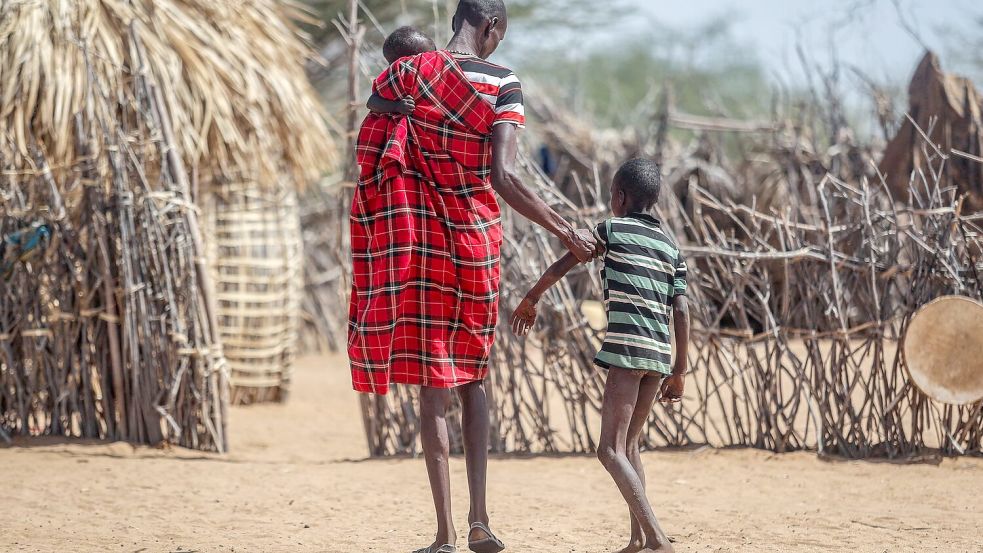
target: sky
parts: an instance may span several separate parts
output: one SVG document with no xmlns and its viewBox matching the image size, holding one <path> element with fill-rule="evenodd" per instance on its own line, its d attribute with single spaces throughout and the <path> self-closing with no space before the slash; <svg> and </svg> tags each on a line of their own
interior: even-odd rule
<svg viewBox="0 0 983 553">
<path fill-rule="evenodd" d="M 626 36 L 646 36 L 661 28 L 682 31 L 698 29 L 715 20 L 725 19 L 730 25 L 729 34 L 740 50 L 735 55 L 755 56 L 774 77 L 794 83 L 804 78 L 796 52 L 800 45 L 813 61 L 829 66 L 834 48 L 839 62 L 856 67 L 879 82 L 903 83 L 907 81 L 927 46 L 942 54 L 945 62 L 961 70 L 953 56 L 946 55 L 957 41 L 948 36 L 955 30 L 981 30 L 975 20 L 983 16 L 983 3 L 978 0 L 620 0 L 636 9 L 619 11 L 620 21 L 600 24 L 589 23 L 585 28 L 572 31 L 560 40 L 565 49 L 587 49 L 605 44 L 616 45 L 619 38 Z"/>
<path fill-rule="evenodd" d="M 920 42 L 941 52 L 949 45 L 944 36 L 953 28 L 964 28 L 983 12 L 979 2 L 970 0 L 898 0 L 903 17 L 892 0 L 633 0 L 649 19 L 678 28 L 684 28 L 714 15 L 725 14 L 733 22 L 731 31 L 739 43 L 751 45 L 768 68 L 775 71 L 784 71 L 796 68 L 795 49 L 799 43 L 819 59 L 829 60 L 831 51 L 834 47 L 843 62 L 854 65 L 876 77 L 879 71 L 885 76 L 911 72 L 925 49 Z M 906 24 L 917 36 L 905 29 Z"/>
</svg>

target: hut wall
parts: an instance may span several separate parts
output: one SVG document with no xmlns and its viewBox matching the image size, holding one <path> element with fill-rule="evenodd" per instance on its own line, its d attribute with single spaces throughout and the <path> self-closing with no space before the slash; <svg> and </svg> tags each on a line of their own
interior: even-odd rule
<svg viewBox="0 0 983 553">
<path fill-rule="evenodd" d="M 273 0 L 243 3 L 194 0 L 114 3 L 81 0 L 73 2 L 0 2 L 0 232 L 9 233 L 41 220 L 51 228 L 53 238 L 30 259 L 6 259 L 13 249 L 1 248 L 0 287 L 0 440 L 15 435 L 54 435 L 154 443 L 166 441 L 201 449 L 224 450 L 228 368 L 221 349 L 217 305 L 195 202 L 211 194 L 206 185 L 246 173 L 275 188 L 283 174 L 300 187 L 330 167 L 335 154 L 320 102 L 305 76 L 304 62 L 315 55 L 294 22 L 309 19 L 302 8 Z M 277 366 L 289 365 L 290 349 L 275 347 L 276 355 L 258 351 L 253 355 L 275 357 Z M 283 240 L 296 244 L 297 230 L 285 218 Z M 275 331 L 289 337 L 291 323 L 284 322 Z M 253 266 L 260 264 L 257 251 L 247 249 Z M 232 342 L 239 359 L 244 356 L 242 344 Z M 276 300 L 277 311 L 296 308 Z"/>
<path fill-rule="evenodd" d="M 699 206 L 700 219 L 680 221 L 690 242 L 682 247 L 691 265 L 692 331 L 686 398 L 677 406 L 656 406 L 645 434 L 647 447 L 748 446 L 780 452 L 804 449 L 850 457 L 904 457 L 927 453 L 964 454 L 983 452 L 983 405 L 947 406 L 930 400 L 910 384 L 899 347 L 911 316 L 922 305 L 940 295 L 956 294 L 983 299 L 983 216 L 963 213 L 954 192 L 922 177 L 914 206 L 897 208 L 888 201 L 887 185 L 847 184 L 829 176 L 816 188 L 816 218 L 760 212 L 720 201 L 695 186 L 690 200 Z M 497 452 L 590 452 L 596 448 L 604 375 L 591 364 L 603 332 L 603 321 L 590 316 L 591 304 L 582 300 L 602 297 L 597 267 L 579 267 L 543 298 L 536 330 L 526 340 L 514 336 L 505 323 L 511 310 L 549 265 L 557 248 L 550 238 L 521 220 L 506 218 L 500 320 L 487 388 L 492 412 L 492 449 Z M 379 456 L 418 452 L 416 396 L 413 387 L 398 387 L 386 397 L 364 397 L 365 426 L 371 455 Z M 574 209 L 548 182 L 529 176 L 563 213 L 586 227 L 606 216 L 602 207 Z M 462 451 L 459 417 L 450 415 L 452 448 Z M 685 212 L 671 199 L 661 210 L 685 218 Z"/>
<path fill-rule="evenodd" d="M 291 371 L 297 346 L 301 298 L 303 290 L 303 252 L 297 196 L 293 188 L 281 182 L 273 186 L 260 186 L 252 180 L 212 184 L 204 206 L 207 220 L 209 256 L 218 302 L 218 322 L 225 354 L 230 369 L 233 403 L 244 403 L 285 400 L 289 391 Z"/>
<path fill-rule="evenodd" d="M 200 450 L 226 451 L 227 374 L 214 317 L 214 303 L 196 207 L 191 199 L 191 178 L 172 126 L 173 102 L 147 65 L 151 63 L 136 21 L 102 35 L 94 48 L 87 26 L 102 19 L 71 18 L 69 9 L 48 12 L 48 3 L 16 3 L 0 7 L 0 52 L 13 52 L 10 57 L 0 56 L 5 103 L 0 113 L 0 232 L 4 236 L 39 221 L 49 227 L 52 236 L 25 258 L 5 247 L 3 263 L 10 268 L 0 280 L 0 440 L 40 436 L 118 440 L 150 444 L 171 443 Z M 106 42 L 108 35 L 126 43 L 125 55 Z"/>
<path fill-rule="evenodd" d="M 213 329 L 212 312 L 199 262 L 204 255 L 196 226 L 197 209 L 189 200 L 188 188 L 165 152 L 172 148 L 151 104 L 145 117 L 126 141 L 100 140 L 92 127 L 112 123 L 76 117 L 76 141 L 80 159 L 95 151 L 101 152 L 69 170 L 52 171 L 41 145 L 30 138 L 29 156 L 19 156 L 9 147 L 0 156 L 0 234 L 6 235 L 38 220 L 49 226 L 53 238 L 28 259 L 5 259 L 13 264 L 9 277 L 0 281 L 0 437 L 60 436 L 157 444 L 166 442 L 197 449 L 224 451 L 227 383 L 224 360 Z"/>
</svg>

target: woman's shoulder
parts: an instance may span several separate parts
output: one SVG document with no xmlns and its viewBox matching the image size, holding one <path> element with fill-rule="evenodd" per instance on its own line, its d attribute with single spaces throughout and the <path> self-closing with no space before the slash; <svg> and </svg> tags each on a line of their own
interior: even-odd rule
<svg viewBox="0 0 983 553">
<path fill-rule="evenodd" d="M 473 56 L 457 57 L 456 58 L 462 69 L 467 73 L 479 73 L 500 79 L 504 79 L 515 75 L 512 70 L 504 66 Z"/>
</svg>

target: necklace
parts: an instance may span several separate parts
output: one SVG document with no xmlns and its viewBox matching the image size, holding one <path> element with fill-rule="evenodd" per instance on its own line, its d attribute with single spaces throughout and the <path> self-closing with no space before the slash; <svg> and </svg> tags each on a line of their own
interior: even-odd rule
<svg viewBox="0 0 983 553">
<path fill-rule="evenodd" d="M 464 52 L 448 49 L 447 51 L 450 53 L 458 55 L 463 56 L 477 57 L 476 54 Z"/>
</svg>

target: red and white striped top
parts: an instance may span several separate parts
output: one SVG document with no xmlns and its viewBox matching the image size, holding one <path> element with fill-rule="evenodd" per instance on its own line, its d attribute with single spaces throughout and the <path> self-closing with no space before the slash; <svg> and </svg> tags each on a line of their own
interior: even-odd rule
<svg viewBox="0 0 983 553">
<path fill-rule="evenodd" d="M 467 78 L 479 93 L 483 99 L 491 105 L 497 115 L 494 124 L 511 123 L 522 129 L 525 124 L 525 114 L 521 84 L 517 76 L 510 70 L 506 68 L 474 56 L 451 53 L 461 67 Z"/>
</svg>

